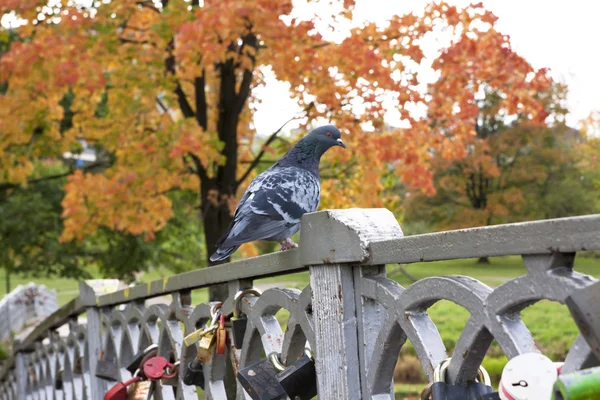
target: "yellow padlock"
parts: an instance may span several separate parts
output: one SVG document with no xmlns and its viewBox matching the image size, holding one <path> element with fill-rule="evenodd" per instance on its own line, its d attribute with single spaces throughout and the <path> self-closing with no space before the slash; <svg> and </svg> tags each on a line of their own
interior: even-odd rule
<svg viewBox="0 0 600 400">
<path fill-rule="evenodd" d="M 149 394 L 152 382 L 147 380 L 145 381 L 139 381 L 135 382 L 129 386 L 127 394 L 127 400 L 145 400 L 149 398 L 148 396 Z"/>
<path fill-rule="evenodd" d="M 203 363 L 208 363 L 212 358 L 213 353 L 216 342 L 216 337 L 214 331 L 210 331 L 205 334 L 200 341 L 197 352 L 197 359 Z"/>
</svg>

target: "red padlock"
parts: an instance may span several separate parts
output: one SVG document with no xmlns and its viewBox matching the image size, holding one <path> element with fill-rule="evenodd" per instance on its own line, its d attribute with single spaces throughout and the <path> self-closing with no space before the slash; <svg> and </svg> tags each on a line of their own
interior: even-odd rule
<svg viewBox="0 0 600 400">
<path fill-rule="evenodd" d="M 143 363 L 143 375 L 149 380 L 155 381 L 163 379 L 170 379 L 176 376 L 177 372 L 173 364 L 169 363 L 165 357 L 159 356 L 154 357 L 150 358 Z M 169 369 L 172 372 L 168 372 Z"/>
<path fill-rule="evenodd" d="M 136 382 L 142 381 L 142 378 L 138 376 L 135 376 L 124 382 L 119 382 L 110 389 L 104 396 L 104 400 L 126 400 L 128 394 L 127 387 Z"/>
</svg>

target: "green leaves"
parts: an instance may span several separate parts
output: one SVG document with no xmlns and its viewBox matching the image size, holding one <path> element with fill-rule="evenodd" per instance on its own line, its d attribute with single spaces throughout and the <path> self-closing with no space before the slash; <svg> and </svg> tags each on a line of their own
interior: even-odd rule
<svg viewBox="0 0 600 400">
<path fill-rule="evenodd" d="M 166 267 L 176 273 L 202 266 L 203 242 L 202 230 L 195 215 L 197 211 L 187 205 L 198 202 L 197 195 L 188 191 L 178 191 L 169 194 L 176 210 L 175 215 L 162 231 L 158 232 L 154 240 L 148 241 L 142 237 L 102 228 L 82 242 L 73 241 L 63 242 L 59 240 L 63 227 L 61 202 L 64 196 L 64 177 L 40 181 L 25 188 L 17 188 L 8 193 L 4 191 L 0 197 L 0 266 L 14 272 L 37 276 L 59 276 L 77 278 L 90 278 L 90 268 L 97 268 L 104 277 L 116 277 L 131 281 L 137 272 L 153 267 Z M 65 165 L 53 163 L 48 165 L 39 164 L 35 170 L 39 178 L 58 175 L 67 171 Z"/>
</svg>

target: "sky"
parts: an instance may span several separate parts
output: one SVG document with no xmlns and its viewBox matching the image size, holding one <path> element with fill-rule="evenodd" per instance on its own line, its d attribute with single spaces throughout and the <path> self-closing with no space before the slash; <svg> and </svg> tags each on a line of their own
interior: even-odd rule
<svg viewBox="0 0 600 400">
<path fill-rule="evenodd" d="M 600 51 L 597 50 L 600 37 L 600 24 L 597 19 L 600 14 L 600 1 L 588 0 L 481 0 L 484 6 L 498 16 L 497 27 L 501 32 L 510 36 L 512 48 L 531 63 L 534 68 L 549 67 L 554 79 L 566 83 L 570 89 L 567 104 L 570 112 L 567 118 L 567 124 L 577 127 L 577 122 L 587 117 L 593 110 L 600 110 Z M 262 102 L 255 115 L 255 125 L 259 134 L 266 135 L 276 130 L 287 120 L 301 111 L 290 97 L 287 84 L 269 78 L 266 87 L 257 89 Z M 356 14 L 369 21 L 384 21 L 394 14 L 422 10 L 428 0 L 357 0 Z M 386 116 L 386 122 L 399 126 L 400 122 L 393 114 Z M 449 0 L 449 3 L 464 7 L 472 2 L 460 0 Z M 425 79 L 433 78 L 433 74 L 428 74 L 426 66 L 422 71 Z M 435 48 L 428 53 L 435 57 Z M 286 127 L 295 127 L 293 122 Z"/>
</svg>

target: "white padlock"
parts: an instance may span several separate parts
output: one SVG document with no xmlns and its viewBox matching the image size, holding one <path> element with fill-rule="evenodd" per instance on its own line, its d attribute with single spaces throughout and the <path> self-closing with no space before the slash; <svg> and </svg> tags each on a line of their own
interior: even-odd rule
<svg viewBox="0 0 600 400">
<path fill-rule="evenodd" d="M 555 363 L 547 357 L 538 353 L 525 353 L 511 359 L 506 365 L 502 372 L 501 380 L 499 384 L 499 395 L 502 400 L 529 400 L 550 399 L 552 394 L 552 388 L 558 377 L 558 369 L 562 364 Z"/>
</svg>

